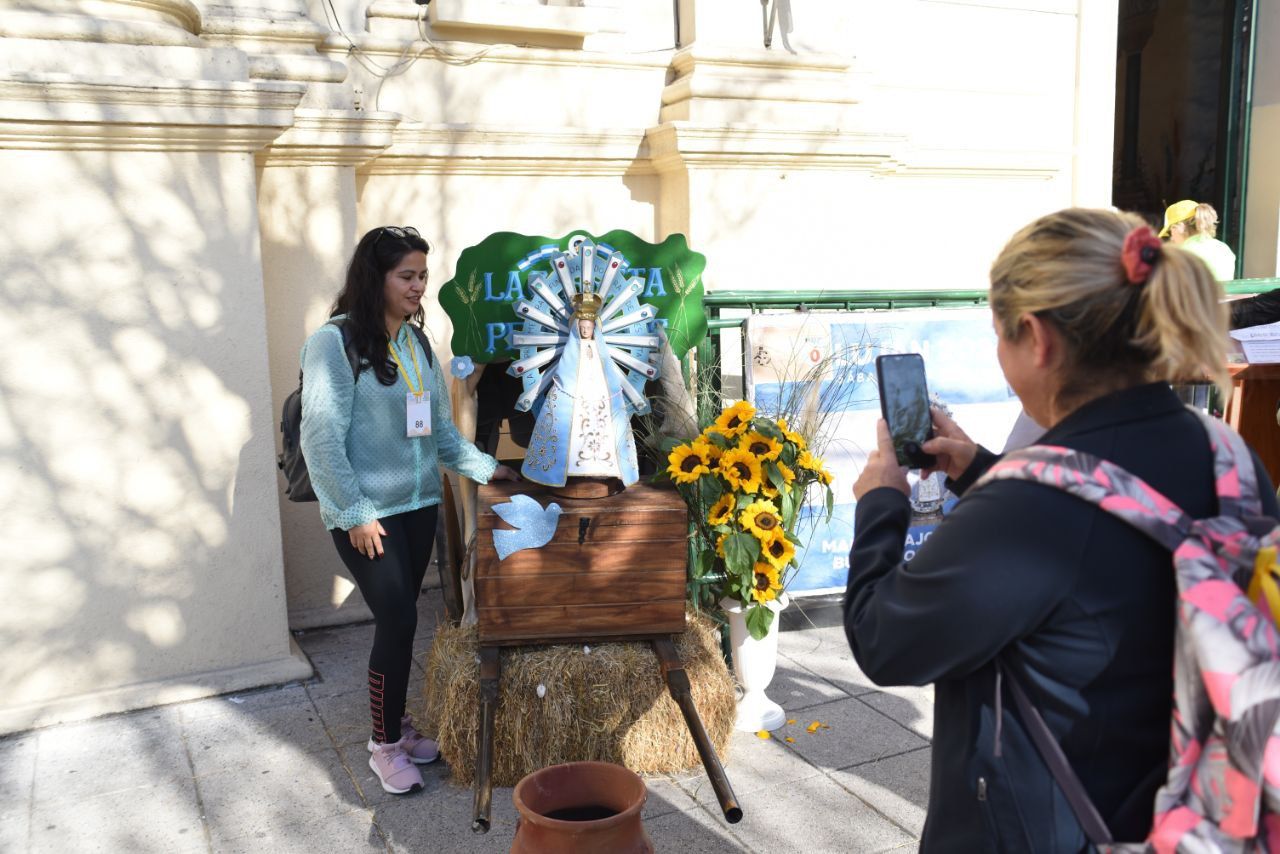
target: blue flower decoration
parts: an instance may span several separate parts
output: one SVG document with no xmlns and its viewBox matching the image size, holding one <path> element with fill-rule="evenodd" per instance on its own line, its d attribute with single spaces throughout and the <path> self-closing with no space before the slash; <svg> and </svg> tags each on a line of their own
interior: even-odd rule
<svg viewBox="0 0 1280 854">
<path fill-rule="evenodd" d="M 464 379 L 470 376 L 475 371 L 475 366 L 470 356 L 463 355 L 452 359 L 450 365 L 452 374 L 455 378 Z"/>
</svg>

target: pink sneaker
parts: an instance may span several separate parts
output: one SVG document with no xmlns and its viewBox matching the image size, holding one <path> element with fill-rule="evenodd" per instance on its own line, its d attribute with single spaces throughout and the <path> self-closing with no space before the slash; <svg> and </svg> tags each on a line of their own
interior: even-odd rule
<svg viewBox="0 0 1280 854">
<path fill-rule="evenodd" d="M 402 737 L 397 743 L 413 763 L 423 765 L 434 762 L 440 756 L 437 742 L 420 734 L 413 725 L 412 719 L 408 714 L 401 718 L 401 729 Z M 371 737 L 367 744 L 367 749 L 373 752 L 376 743 Z"/>
<path fill-rule="evenodd" d="M 372 744 L 369 766 L 379 778 L 382 788 L 387 792 L 394 794 L 403 794 L 422 789 L 424 784 L 421 774 L 401 746 L 400 742 L 388 744 Z"/>
<path fill-rule="evenodd" d="M 420 734 L 413 725 L 410 715 L 405 715 L 401 720 L 401 727 L 402 737 L 400 743 L 405 752 L 415 764 L 423 765 L 433 762 L 439 757 L 439 750 L 437 742 Z"/>
</svg>

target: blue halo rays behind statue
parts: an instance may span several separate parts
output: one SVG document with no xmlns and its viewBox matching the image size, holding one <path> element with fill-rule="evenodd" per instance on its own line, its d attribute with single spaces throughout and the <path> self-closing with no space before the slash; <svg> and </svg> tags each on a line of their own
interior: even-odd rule
<svg viewBox="0 0 1280 854">
<path fill-rule="evenodd" d="M 529 276 L 530 299 L 517 301 L 514 311 L 523 322 L 511 339 L 521 356 L 508 367 L 508 373 L 522 379 L 524 391 L 515 404 L 518 411 L 534 411 L 536 420 L 521 473 L 530 480 L 547 486 L 564 486 L 569 477 L 613 477 L 629 485 L 639 480 L 636 452 L 630 422 L 632 415 L 648 413 L 650 407 L 643 386 L 659 374 L 650 357 L 661 344 L 654 328 L 655 308 L 638 300 L 644 284 L 638 277 L 626 280 L 619 275 L 629 262 L 612 247 L 575 236 L 565 253 L 548 246 L 523 260 L 522 269 L 547 261 L 548 272 L 533 270 Z"/>
</svg>

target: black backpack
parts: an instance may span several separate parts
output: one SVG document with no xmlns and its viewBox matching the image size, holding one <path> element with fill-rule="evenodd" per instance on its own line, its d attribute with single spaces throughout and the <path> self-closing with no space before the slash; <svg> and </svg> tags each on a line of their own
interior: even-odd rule
<svg viewBox="0 0 1280 854">
<path fill-rule="evenodd" d="M 278 467 L 283 472 L 286 484 L 285 493 L 289 500 L 297 502 L 312 502 L 318 500 L 313 488 L 300 443 L 302 408 L 301 404 L 303 375 L 300 369 L 298 388 L 287 397 L 282 406 L 280 426 L 283 450 L 278 456 Z M 360 358 L 341 321 L 329 321 L 339 328 L 354 378 L 358 379 L 361 368 Z M 432 351 L 424 330 L 410 323 L 411 330 L 415 333 L 426 356 L 428 370 L 432 365 Z"/>
</svg>

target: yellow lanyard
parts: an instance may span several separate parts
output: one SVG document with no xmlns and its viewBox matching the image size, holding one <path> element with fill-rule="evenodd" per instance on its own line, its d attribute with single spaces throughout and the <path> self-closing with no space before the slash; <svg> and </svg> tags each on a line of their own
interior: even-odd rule
<svg viewBox="0 0 1280 854">
<path fill-rule="evenodd" d="M 389 340 L 388 349 L 391 356 L 397 365 L 399 371 L 411 393 L 420 399 L 424 395 L 425 388 L 416 357 L 416 351 L 410 338 L 410 354 L 418 384 L 416 391 L 396 351 L 394 344 Z"/>
</svg>

